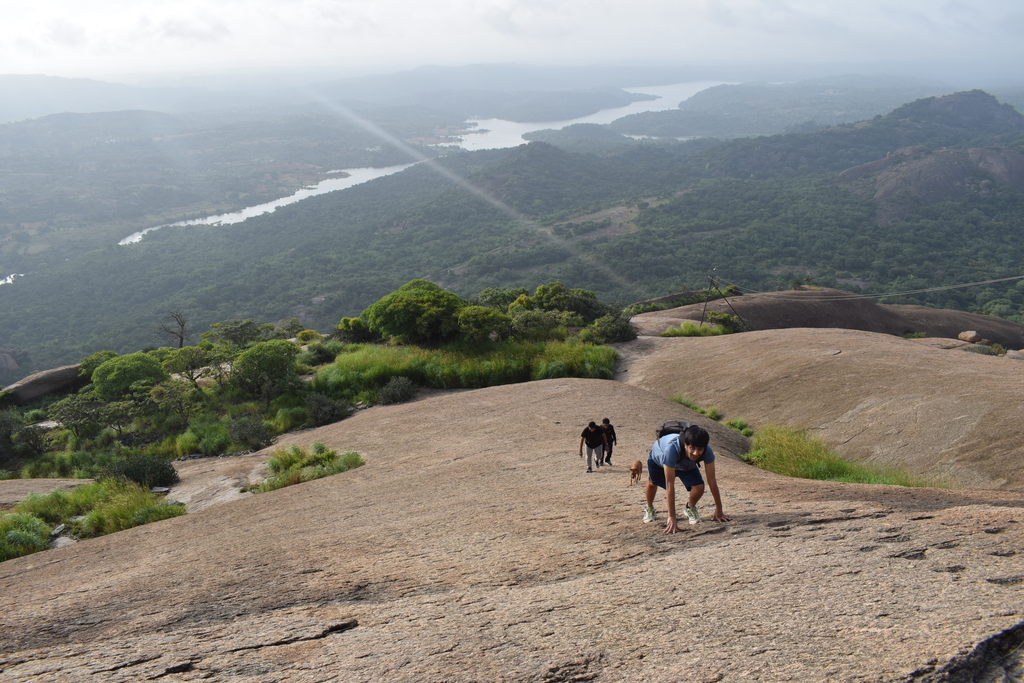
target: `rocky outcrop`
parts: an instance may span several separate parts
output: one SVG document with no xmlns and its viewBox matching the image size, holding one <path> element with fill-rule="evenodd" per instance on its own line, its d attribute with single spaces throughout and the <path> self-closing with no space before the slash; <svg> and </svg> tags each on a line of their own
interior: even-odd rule
<svg viewBox="0 0 1024 683">
<path fill-rule="evenodd" d="M 933 204 L 949 199 L 957 199 L 969 192 L 984 196 L 999 192 L 999 188 L 1005 187 L 1024 192 L 1024 154 L 1001 147 L 931 150 L 923 145 L 900 149 L 881 159 L 845 170 L 839 176 L 854 192 L 871 197 L 877 208 L 876 220 L 881 225 L 903 218 L 908 209 L 904 197 L 911 196 L 927 204 Z"/>
<path fill-rule="evenodd" d="M 4 388 L 4 392 L 9 391 L 15 395 L 17 403 L 24 404 L 45 396 L 57 393 L 66 393 L 79 388 L 88 382 L 79 376 L 80 364 L 75 364 L 36 373 Z"/>
<path fill-rule="evenodd" d="M 1024 326 L 997 317 L 952 310 L 908 305 L 880 305 L 867 298 L 840 290 L 823 288 L 814 290 L 770 292 L 751 294 L 712 301 L 707 304 L 707 310 L 739 315 L 752 330 L 762 330 L 802 327 L 851 329 L 895 335 L 923 333 L 930 337 L 956 339 L 963 330 L 974 330 L 985 339 L 998 343 L 1008 349 L 1024 349 Z M 671 309 L 640 314 L 631 319 L 641 335 L 658 335 L 670 326 L 678 326 L 683 320 L 701 320 L 705 305 L 701 303 Z"/>
<path fill-rule="evenodd" d="M 805 430 L 821 439 L 847 460 L 894 468 L 959 486 L 1024 489 L 1024 436 L 1020 429 L 1020 407 L 1024 402 L 1024 366 L 1017 361 L 961 351 L 970 345 L 954 340 L 955 348 L 942 348 L 928 339 L 914 340 L 850 330 L 796 328 L 704 338 L 642 338 L 619 347 L 625 356 L 618 375 L 622 380 L 665 396 L 682 394 L 702 406 L 717 406 L 727 419 L 742 418 L 754 429 L 770 424 Z"/>
<path fill-rule="evenodd" d="M 287 436 L 283 444 L 320 442 L 361 452 L 369 464 L 348 473 L 222 504 L 172 519 L 0 564 L 0 669 L 4 680 L 121 681 L 529 681 L 893 681 L 944 675 L 986 662 L 1012 668 L 1020 662 L 1015 633 L 1023 618 L 1024 528 L 1020 492 L 918 490 L 791 480 L 754 469 L 734 457 L 747 443 L 742 436 L 653 393 L 609 380 L 553 380 L 434 396 L 414 403 L 372 408 L 334 425 Z M 647 451 L 655 426 L 667 418 L 687 418 L 711 429 L 728 523 L 705 522 L 665 536 L 663 493 L 657 500 L 658 523 L 642 524 L 642 488 L 628 486 L 627 464 Z M 606 415 L 617 425 L 619 465 L 587 475 L 576 452 L 581 425 Z M 430 437 L 403 427 L 429 424 Z"/>
</svg>

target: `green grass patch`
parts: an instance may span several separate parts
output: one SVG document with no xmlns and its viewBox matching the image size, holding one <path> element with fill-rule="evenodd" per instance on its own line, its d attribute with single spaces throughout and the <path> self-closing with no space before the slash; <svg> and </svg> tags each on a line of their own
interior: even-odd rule
<svg viewBox="0 0 1024 683">
<path fill-rule="evenodd" d="M 675 402 L 685 406 L 698 413 L 706 416 L 716 421 L 720 421 L 722 417 L 722 411 L 716 406 L 710 406 L 706 408 L 701 407 L 683 394 L 675 394 L 670 398 Z"/>
<path fill-rule="evenodd" d="M 720 325 L 708 324 L 702 324 L 691 321 L 684 321 L 677 327 L 670 327 L 660 334 L 661 337 L 700 337 L 717 336 L 731 333 L 731 331 Z"/>
<path fill-rule="evenodd" d="M 94 537 L 126 529 L 143 524 L 185 514 L 184 504 L 168 505 L 164 496 L 149 493 L 148 489 L 132 481 L 120 478 L 109 478 L 101 481 L 85 484 L 69 491 L 57 491 L 44 495 L 31 495 L 16 505 L 13 511 L 32 515 L 51 525 L 66 524 L 78 537 Z"/>
<path fill-rule="evenodd" d="M 14 512 L 0 515 L 0 562 L 47 549 L 51 529 L 42 520 L 35 516 L 24 512 Z"/>
<path fill-rule="evenodd" d="M 540 342 L 506 342 L 485 350 L 454 346 L 437 349 L 431 349 L 412 346 L 354 345 L 338 356 L 333 365 L 321 369 L 312 383 L 313 391 L 352 401 L 380 390 L 394 377 L 406 377 L 416 385 L 443 389 L 458 388 L 477 388 L 559 377 L 612 378 L 618 354 L 613 348 L 569 340 Z"/>
<path fill-rule="evenodd" d="M 308 451 L 296 445 L 286 449 L 276 449 L 265 465 L 274 475 L 255 486 L 245 489 L 256 493 L 261 493 L 340 473 L 362 466 L 365 462 L 359 454 L 352 451 L 340 453 L 327 447 L 320 443 L 313 443 Z"/>
<path fill-rule="evenodd" d="M 822 442 L 801 431 L 771 426 L 760 428 L 752 442 L 753 450 L 740 456 L 743 460 L 760 468 L 791 477 L 852 483 L 885 484 L 913 487 L 938 486 L 937 482 L 921 477 L 916 477 L 895 468 L 881 469 L 847 462 L 833 452 Z"/>
</svg>

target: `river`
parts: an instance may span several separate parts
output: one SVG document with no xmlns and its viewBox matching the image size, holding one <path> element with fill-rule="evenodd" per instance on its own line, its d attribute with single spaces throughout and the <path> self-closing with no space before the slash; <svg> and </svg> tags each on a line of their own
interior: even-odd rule
<svg viewBox="0 0 1024 683">
<path fill-rule="evenodd" d="M 520 123 L 498 119 L 471 120 L 478 132 L 466 132 L 458 146 L 469 151 L 514 147 L 525 143 L 522 134 L 538 130 L 560 129 L 570 125 L 582 123 L 607 124 L 624 116 L 636 113 L 674 109 L 684 100 L 702 90 L 722 83 L 715 81 L 698 81 L 670 85 L 630 87 L 623 90 L 633 93 L 655 95 L 659 99 L 634 102 L 626 106 L 602 110 L 590 115 L 570 120 L 546 122 Z M 165 227 L 197 225 L 226 225 L 240 222 L 252 217 L 271 212 L 277 208 L 317 195 L 344 189 L 406 169 L 415 163 L 379 168 L 353 168 L 331 173 L 347 173 L 348 177 L 325 179 L 316 185 L 300 189 L 290 196 L 235 212 L 155 226 L 133 233 L 117 243 L 123 245 L 139 242 L 145 234 Z"/>
</svg>

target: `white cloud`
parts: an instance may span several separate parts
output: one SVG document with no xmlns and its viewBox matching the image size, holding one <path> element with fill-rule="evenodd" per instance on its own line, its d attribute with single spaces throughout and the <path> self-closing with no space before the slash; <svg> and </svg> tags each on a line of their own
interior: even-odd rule
<svg viewBox="0 0 1024 683">
<path fill-rule="evenodd" d="M 626 58 L 636 62 L 661 59 L 684 63 L 801 61 L 805 62 L 980 58 L 1022 61 L 1024 13 L 1018 0 L 902 0 L 860 0 L 855 3 L 830 0 L 492 0 L 166 0 L 40 0 L 7 8 L 0 26 L 0 69 L 14 73 L 40 72 L 67 75 L 120 71 L 210 69 L 250 66 L 346 65 L 507 62 L 588 64 Z"/>
</svg>

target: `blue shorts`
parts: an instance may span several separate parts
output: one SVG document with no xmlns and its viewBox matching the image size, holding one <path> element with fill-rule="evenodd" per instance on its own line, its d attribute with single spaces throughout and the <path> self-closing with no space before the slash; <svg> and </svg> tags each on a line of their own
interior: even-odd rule
<svg viewBox="0 0 1024 683">
<path fill-rule="evenodd" d="M 687 491 L 694 487 L 703 485 L 704 481 L 699 469 L 695 467 L 693 470 L 675 470 L 676 475 L 683 483 Z M 667 484 L 664 470 L 664 466 L 656 463 L 650 456 L 647 462 L 647 464 L 649 478 L 658 488 L 667 489 Z"/>
</svg>

